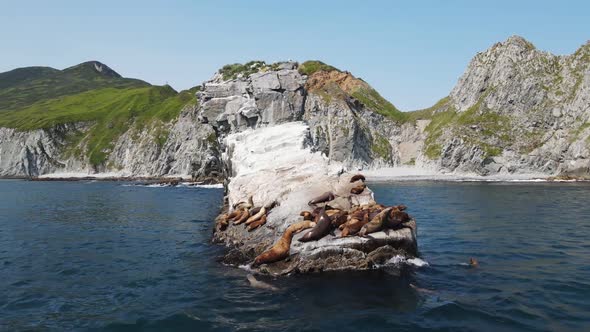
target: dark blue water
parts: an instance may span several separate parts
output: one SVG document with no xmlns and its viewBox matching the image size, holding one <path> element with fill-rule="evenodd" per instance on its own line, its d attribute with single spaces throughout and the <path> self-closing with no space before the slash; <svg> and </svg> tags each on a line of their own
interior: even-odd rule
<svg viewBox="0 0 590 332">
<path fill-rule="evenodd" d="M 423 258 L 430 266 L 403 265 L 378 271 L 335 273 L 264 280 L 281 289 L 277 293 L 251 288 L 245 278 L 247 272 L 217 263 L 224 249 L 209 243 L 212 230 L 212 219 L 218 211 L 223 191 L 216 189 L 131 187 L 116 183 L 0 181 L 0 330 L 12 331 L 27 330 L 189 331 L 270 330 L 366 330 L 581 331 L 590 329 L 590 186 L 582 184 L 526 184 L 407 182 L 372 186 L 379 201 L 388 204 L 405 203 L 419 222 L 419 247 Z M 464 266 L 470 256 L 481 262 L 477 269 Z"/>
</svg>

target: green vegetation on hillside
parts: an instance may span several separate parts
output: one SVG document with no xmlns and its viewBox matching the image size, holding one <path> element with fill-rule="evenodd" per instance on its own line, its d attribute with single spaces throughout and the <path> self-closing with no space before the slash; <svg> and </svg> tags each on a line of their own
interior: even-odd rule
<svg viewBox="0 0 590 332">
<path fill-rule="evenodd" d="M 332 71 L 334 70 L 339 71 L 338 69 L 332 66 L 326 64 L 320 61 L 314 60 L 309 60 L 299 65 L 298 70 L 302 75 L 311 75 L 316 72 L 321 71 Z"/>
<path fill-rule="evenodd" d="M 414 111 L 407 112 L 405 113 L 406 117 L 406 121 L 410 122 L 414 122 L 417 120 L 426 120 L 431 119 L 438 111 L 442 111 L 446 110 L 449 106 L 450 99 L 448 96 L 441 99 L 436 103 L 432 106 L 428 108 Z"/>
<path fill-rule="evenodd" d="M 367 85 L 367 87 L 362 87 L 353 92 L 352 92 L 351 96 L 355 98 L 365 106 L 375 112 L 391 119 L 398 122 L 405 122 L 407 118 L 407 114 L 398 110 L 396 107 L 384 98 L 375 90 Z"/>
<path fill-rule="evenodd" d="M 424 144 L 424 151 L 426 156 L 431 159 L 435 159 L 440 157 L 442 147 L 439 142 L 441 137 L 445 131 L 450 132 L 457 137 L 461 138 L 467 143 L 482 149 L 487 157 L 493 157 L 501 154 L 502 150 L 499 145 L 504 146 L 511 142 L 513 135 L 509 118 L 494 112 L 488 109 L 483 106 L 483 101 L 487 95 L 483 95 L 476 104 L 463 112 L 458 112 L 452 107 L 447 106 L 446 110 L 432 113 L 430 124 L 426 127 L 427 137 Z M 443 99 L 431 108 L 440 109 L 443 104 L 448 102 Z M 423 115 L 426 117 L 429 109 L 425 109 Z M 494 146 L 488 142 L 495 142 Z"/>
<path fill-rule="evenodd" d="M 222 67 L 219 71 L 223 78 L 223 80 L 229 80 L 236 79 L 240 74 L 245 77 L 249 76 L 251 74 L 259 72 L 262 68 L 266 66 L 266 63 L 263 61 L 251 61 L 244 64 L 237 63 L 233 64 L 229 64 Z"/>
<path fill-rule="evenodd" d="M 124 78 L 106 66 L 98 62 L 87 62 L 66 69 L 62 71 L 46 67 L 34 67 L 22 68 L 0 74 L 0 127 L 14 128 L 21 131 L 52 128 L 58 125 L 83 122 L 90 126 L 86 132 L 68 133 L 69 144 L 64 152 L 77 155 L 85 155 L 93 165 L 100 165 L 104 163 L 119 136 L 131 129 L 136 131 L 149 130 L 158 146 L 164 146 L 168 136 L 168 130 L 165 124 L 177 118 L 184 106 L 198 103 L 195 94 L 198 87 L 178 93 L 169 86 L 152 86 L 142 81 Z"/>
<path fill-rule="evenodd" d="M 178 93 L 168 86 L 160 87 L 153 86 L 149 87 L 121 89 L 107 88 L 90 91 L 40 102 L 18 111 L 12 111 L 0 113 L 0 126 L 14 128 L 18 130 L 29 130 L 49 128 L 62 124 L 82 122 L 92 123 L 91 129 L 83 135 L 78 135 L 71 143 L 79 149 L 78 143 L 84 143 L 85 151 L 76 151 L 77 154 L 86 154 L 93 165 L 100 165 L 106 160 L 112 146 L 120 135 L 132 128 L 141 130 L 151 125 L 168 122 L 176 118 L 184 106 L 196 102 L 194 91 L 185 91 Z M 167 137 L 162 129 L 158 127 L 155 138 L 159 145 L 163 145 Z"/>
<path fill-rule="evenodd" d="M 0 74 L 0 112 L 5 111 L 17 110 L 31 105 L 37 102 L 96 89 L 103 88 L 117 88 L 148 87 L 149 83 L 134 79 L 123 78 L 106 66 L 98 62 L 88 62 L 62 70 L 45 67 L 33 67 L 21 68 Z M 102 71 L 95 69 L 99 67 Z"/>
</svg>

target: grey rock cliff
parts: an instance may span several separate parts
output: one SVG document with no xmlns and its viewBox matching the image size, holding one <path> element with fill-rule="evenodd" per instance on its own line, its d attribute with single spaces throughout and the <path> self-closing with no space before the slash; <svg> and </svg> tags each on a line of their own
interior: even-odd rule
<svg viewBox="0 0 590 332">
<path fill-rule="evenodd" d="M 76 146 L 71 146 L 70 137 L 77 135 L 84 135 L 93 123 L 76 123 L 57 126 L 53 128 L 21 132 L 8 128 L 0 128 L 0 177 L 33 177 L 46 174 L 59 173 L 68 173 L 93 175 L 107 172 L 117 176 L 142 177 L 188 177 L 197 179 L 210 178 L 221 179 L 221 167 L 219 147 L 215 133 L 211 127 L 200 123 L 197 119 L 196 108 L 187 106 L 174 122 L 153 124 L 140 131 L 130 129 L 115 140 L 106 162 L 102 165 L 95 166 L 83 155 L 74 151 L 84 148 L 84 139 Z"/>
<path fill-rule="evenodd" d="M 471 172 L 486 175 L 501 173 L 519 173 L 536 172 L 549 175 L 566 174 L 588 174 L 590 152 L 588 143 L 590 112 L 590 44 L 584 45 L 571 55 L 558 56 L 536 49 L 532 44 L 520 37 L 514 36 L 502 43 L 498 43 L 475 57 L 451 93 L 447 112 L 457 112 L 455 118 L 447 123 L 437 138 L 440 154 L 435 163 L 441 170 Z"/>
</svg>

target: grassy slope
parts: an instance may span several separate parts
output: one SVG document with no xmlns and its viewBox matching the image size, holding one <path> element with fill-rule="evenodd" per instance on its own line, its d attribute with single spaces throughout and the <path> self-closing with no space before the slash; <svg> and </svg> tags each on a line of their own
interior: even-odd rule
<svg viewBox="0 0 590 332">
<path fill-rule="evenodd" d="M 119 136 L 131 128 L 142 129 L 146 127 L 166 123 L 176 118 L 184 106 L 196 102 L 195 89 L 188 90 L 178 93 L 169 86 L 153 86 L 141 81 L 122 78 L 115 72 L 105 68 L 102 73 L 96 73 L 92 66 L 86 63 L 60 71 L 44 67 L 32 67 L 19 69 L 0 74 L 0 105 L 7 105 L 0 114 L 0 127 L 7 127 L 25 131 L 37 129 L 49 128 L 62 124 L 80 122 L 89 122 L 93 124 L 87 133 L 71 133 L 71 143 L 67 152 L 87 155 L 92 164 L 97 165 L 104 163 L 113 144 Z M 160 144 L 164 144 L 167 135 L 160 130 L 155 131 L 160 134 L 154 139 Z M 13 93 L 18 92 L 8 100 L 2 99 L 2 93 Z M 50 88 L 47 82 L 55 82 Z M 84 152 L 80 150 L 80 146 L 85 146 Z"/>
<path fill-rule="evenodd" d="M 95 71 L 94 62 L 88 62 L 62 70 L 58 70 L 47 67 L 31 67 L 21 68 L 0 74 L 0 111 L 18 110 L 38 102 L 62 96 L 70 95 L 95 89 L 108 87 L 115 88 L 146 87 L 149 83 L 134 79 L 123 78 L 106 66 L 103 72 Z"/>
</svg>

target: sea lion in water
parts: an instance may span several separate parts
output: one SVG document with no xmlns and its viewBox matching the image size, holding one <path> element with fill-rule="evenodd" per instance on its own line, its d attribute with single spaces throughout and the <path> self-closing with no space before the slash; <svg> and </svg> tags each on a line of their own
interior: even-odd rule
<svg viewBox="0 0 590 332">
<path fill-rule="evenodd" d="M 248 231 L 250 232 L 263 225 L 266 223 L 267 217 L 266 215 L 263 215 L 261 218 L 256 221 L 252 222 L 247 228 Z"/>
<path fill-rule="evenodd" d="M 255 258 L 252 266 L 254 267 L 258 266 L 262 264 L 266 264 L 276 262 L 284 259 L 289 256 L 290 247 L 293 236 L 298 232 L 302 230 L 307 228 L 314 227 L 315 223 L 309 220 L 305 220 L 300 222 L 290 225 L 285 231 L 280 239 L 268 250 L 264 252 Z"/>
<path fill-rule="evenodd" d="M 365 224 L 359 232 L 359 236 L 364 236 L 381 230 L 383 227 L 384 222 L 389 219 L 389 214 L 392 208 L 388 208 L 383 210 L 373 218 L 371 220 L 369 223 Z"/>
<path fill-rule="evenodd" d="M 241 215 L 234 221 L 234 225 L 238 225 L 246 221 L 250 216 L 250 215 L 247 209 L 244 209 Z"/>
<path fill-rule="evenodd" d="M 360 194 L 366 189 L 366 186 L 363 182 L 363 184 L 353 187 L 350 191 L 351 194 L 359 195 Z"/>
<path fill-rule="evenodd" d="M 304 242 L 318 240 L 322 238 L 330 232 L 331 228 L 331 221 L 330 217 L 326 213 L 324 208 L 320 213 L 319 219 L 315 227 L 297 241 Z"/>
<path fill-rule="evenodd" d="M 312 206 L 317 204 L 327 202 L 335 199 L 335 195 L 331 192 L 326 192 L 321 195 L 313 199 L 308 202 L 308 205 Z"/>
<path fill-rule="evenodd" d="M 350 180 L 350 183 L 352 183 L 360 180 L 364 182 L 366 180 L 364 176 L 362 174 L 359 174 L 352 176 Z"/>
<path fill-rule="evenodd" d="M 267 208 L 263 207 L 254 215 L 253 215 L 246 220 L 245 225 L 248 225 L 255 221 L 256 221 L 266 214 L 266 209 Z"/>
<path fill-rule="evenodd" d="M 469 266 L 472 267 L 477 267 L 479 265 L 477 260 L 475 258 L 471 257 L 469 261 Z"/>
<path fill-rule="evenodd" d="M 273 291 L 278 291 L 278 288 L 275 287 L 267 283 L 257 280 L 252 274 L 248 274 L 247 277 L 248 281 L 249 281 L 251 286 L 255 288 L 258 288 Z"/>
</svg>

